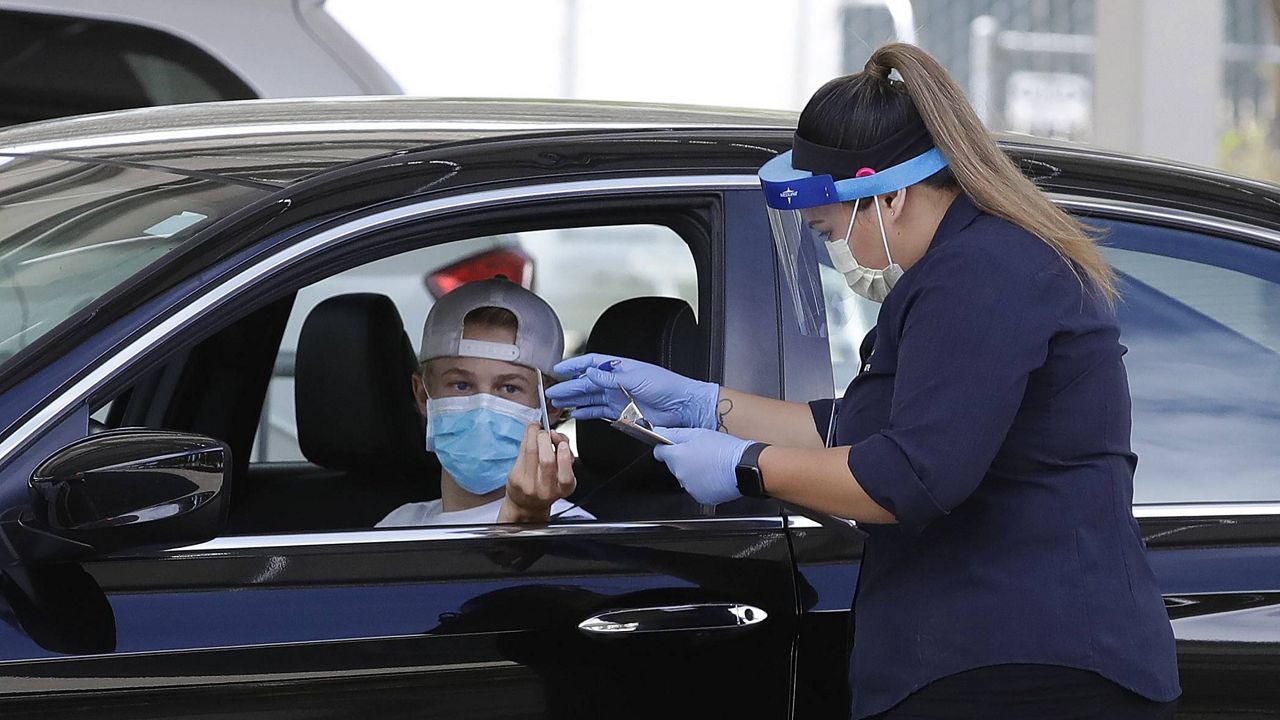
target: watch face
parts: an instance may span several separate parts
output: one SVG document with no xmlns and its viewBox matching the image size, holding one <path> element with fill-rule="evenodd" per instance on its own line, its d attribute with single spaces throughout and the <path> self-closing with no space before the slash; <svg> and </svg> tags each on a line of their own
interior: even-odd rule
<svg viewBox="0 0 1280 720">
<path fill-rule="evenodd" d="M 740 493 L 747 497 L 765 497 L 761 475 L 758 468 L 739 466 L 736 469 L 737 486 Z"/>
</svg>

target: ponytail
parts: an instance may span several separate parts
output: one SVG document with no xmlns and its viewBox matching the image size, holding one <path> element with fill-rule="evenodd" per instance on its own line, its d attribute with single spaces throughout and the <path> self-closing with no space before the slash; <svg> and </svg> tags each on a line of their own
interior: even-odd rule
<svg viewBox="0 0 1280 720">
<path fill-rule="evenodd" d="M 871 55 L 857 84 L 898 85 L 889 79 L 890 71 L 897 71 L 910 98 L 936 146 L 948 162 L 948 170 L 962 191 L 983 211 L 1011 222 L 1034 234 L 1052 248 L 1066 261 L 1083 286 L 1086 279 L 1112 307 L 1118 296 L 1114 272 L 1080 222 L 1053 204 L 997 145 L 968 102 L 963 92 L 940 63 L 920 48 L 905 43 L 892 43 L 880 47 Z"/>
</svg>

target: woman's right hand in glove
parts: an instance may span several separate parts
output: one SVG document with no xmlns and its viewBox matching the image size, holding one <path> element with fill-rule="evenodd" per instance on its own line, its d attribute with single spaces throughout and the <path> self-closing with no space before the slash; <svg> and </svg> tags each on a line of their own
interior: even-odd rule
<svg viewBox="0 0 1280 720">
<path fill-rule="evenodd" d="M 720 389 L 717 384 L 691 379 L 652 364 L 631 359 L 593 353 L 567 359 L 556 365 L 553 370 L 558 376 L 571 378 L 546 389 L 546 398 L 557 408 L 574 407 L 573 417 L 580 419 L 617 418 L 630 401 L 620 388 L 625 388 L 632 396 L 644 418 L 655 426 L 716 429 L 715 411 Z"/>
</svg>

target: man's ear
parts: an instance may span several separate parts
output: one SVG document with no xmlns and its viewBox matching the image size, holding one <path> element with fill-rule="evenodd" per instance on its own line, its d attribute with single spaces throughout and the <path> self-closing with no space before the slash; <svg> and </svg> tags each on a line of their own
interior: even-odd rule
<svg viewBox="0 0 1280 720">
<path fill-rule="evenodd" d="M 428 398 L 422 375 L 419 373 L 414 373 L 411 377 L 411 383 L 417 406 L 419 412 L 424 418 L 426 414 L 426 406 Z"/>
<path fill-rule="evenodd" d="M 568 412 L 568 408 L 558 408 L 547 402 L 544 394 L 543 401 L 547 412 L 549 424 L 553 429 L 567 418 Z M 543 374 L 542 378 L 544 390 L 552 386 L 556 383 L 550 376 Z"/>
</svg>

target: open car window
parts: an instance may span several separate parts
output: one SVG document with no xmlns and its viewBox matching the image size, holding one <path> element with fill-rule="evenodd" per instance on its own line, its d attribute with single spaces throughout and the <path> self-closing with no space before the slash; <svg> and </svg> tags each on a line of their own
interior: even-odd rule
<svg viewBox="0 0 1280 720">
<path fill-rule="evenodd" d="M 504 275 L 537 293 L 554 308 L 564 329 L 566 357 L 584 351 L 591 330 L 605 309 L 630 298 L 667 297 L 685 301 L 696 316 L 698 307 L 698 280 L 694 261 L 686 242 L 671 229 L 655 225 L 622 225 L 618 226 L 543 230 L 472 238 L 419 249 L 379 260 L 320 281 L 299 290 L 284 334 L 251 457 L 255 463 L 307 461 L 298 443 L 297 411 L 294 402 L 298 341 L 303 325 L 313 309 L 327 299 L 345 294 L 381 293 L 393 301 L 415 352 L 420 348 L 424 320 L 436 298 L 466 281 Z M 574 423 L 571 419 L 559 429 L 570 437 L 577 451 Z"/>
<path fill-rule="evenodd" d="M 463 239 L 408 251 L 332 275 L 298 290 L 282 335 L 256 429 L 251 457 L 231 512 L 231 533 L 248 534 L 284 530 L 368 529 L 399 508 L 394 520 L 400 526 L 486 523 L 485 512 L 451 513 L 460 508 L 443 506 L 440 463 L 425 448 L 425 429 L 410 385 L 426 316 L 436 299 L 465 282 L 502 275 L 536 292 L 552 306 L 563 324 L 566 356 L 589 351 L 649 353 L 651 362 L 675 361 L 675 370 L 706 377 L 710 333 L 698 323 L 702 285 L 690 240 L 658 223 L 528 230 Z M 579 423 L 570 416 L 555 429 L 568 437 L 575 454 L 576 493 L 552 508 L 556 521 L 697 516 L 707 511 L 686 495 L 648 448 L 598 421 Z"/>
</svg>

